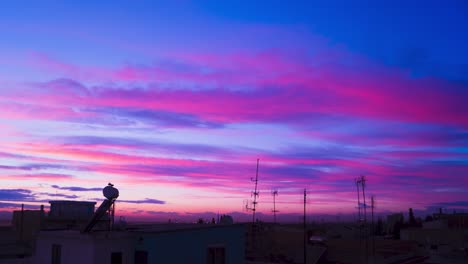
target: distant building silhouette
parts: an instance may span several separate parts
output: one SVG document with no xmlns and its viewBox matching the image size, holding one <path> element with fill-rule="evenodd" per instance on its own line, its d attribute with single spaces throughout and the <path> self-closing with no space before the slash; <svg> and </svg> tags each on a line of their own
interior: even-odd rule
<svg viewBox="0 0 468 264">
<path fill-rule="evenodd" d="M 218 223 L 225 225 L 233 224 L 234 222 L 233 218 L 231 217 L 233 216 L 227 215 L 222 215 L 220 218 L 220 222 Z"/>
</svg>

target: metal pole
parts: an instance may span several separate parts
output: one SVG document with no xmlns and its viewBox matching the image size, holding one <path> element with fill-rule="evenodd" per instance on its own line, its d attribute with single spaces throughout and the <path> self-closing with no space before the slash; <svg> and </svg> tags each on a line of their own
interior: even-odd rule
<svg viewBox="0 0 468 264">
<path fill-rule="evenodd" d="M 114 222 L 115 212 L 115 200 L 113 204 L 112 204 L 111 219 L 111 228 L 109 229 L 113 230 L 115 221 Z"/>
<path fill-rule="evenodd" d="M 362 221 L 361 220 L 361 212 L 360 197 L 360 190 L 359 188 L 360 180 L 355 180 L 357 189 L 358 207 L 358 222 Z"/>
<path fill-rule="evenodd" d="M 365 240 L 365 246 L 366 250 L 365 254 L 366 258 L 366 263 L 368 263 L 368 234 L 367 221 L 366 206 L 367 208 L 365 197 L 365 184 L 366 180 L 364 176 L 361 176 L 361 180 L 363 196 L 364 210 L 364 222 Z"/>
<path fill-rule="evenodd" d="M 360 196 L 360 192 L 359 188 L 360 180 L 356 179 L 355 180 L 357 190 L 358 206 L 358 221 L 359 233 L 359 237 L 360 247 L 362 247 L 362 237 L 361 220 L 361 213 Z M 359 249 L 362 250 L 362 248 Z"/>
<path fill-rule="evenodd" d="M 307 192 L 305 188 L 304 190 L 304 212 L 303 219 L 304 237 L 304 263 L 306 264 L 307 262 L 307 236 L 306 219 L 306 207 L 307 199 L 306 201 Z"/>
<path fill-rule="evenodd" d="M 252 223 L 255 224 L 255 217 L 257 201 L 256 201 L 258 194 L 257 190 L 258 182 L 258 177 L 259 163 L 259 159 L 257 159 L 256 177 L 254 181 L 255 183 L 255 187 L 253 195 L 254 196 L 253 207 Z"/>
<path fill-rule="evenodd" d="M 375 234 L 374 217 L 374 196 L 371 196 L 372 216 L 372 239 L 373 249 L 372 247 L 373 252 L 372 253 L 373 257 L 375 257 Z"/>
<path fill-rule="evenodd" d="M 273 204 L 274 206 L 272 212 L 273 210 L 274 218 L 274 222 L 276 225 L 277 220 L 276 218 L 276 214 L 278 211 L 276 209 L 276 196 L 278 195 L 278 191 L 277 190 L 273 190 L 275 191 L 272 191 L 273 199 Z"/>
<path fill-rule="evenodd" d="M 276 194 L 273 194 L 274 206 L 273 210 L 274 214 L 274 222 L 276 225 L 276 208 L 275 204 L 277 204 L 275 202 Z"/>
<path fill-rule="evenodd" d="M 21 207 L 21 217 L 20 226 L 21 224 L 20 229 L 20 240 L 23 241 L 23 237 L 24 231 L 23 232 L 24 226 L 24 204 L 22 204 Z"/>
</svg>

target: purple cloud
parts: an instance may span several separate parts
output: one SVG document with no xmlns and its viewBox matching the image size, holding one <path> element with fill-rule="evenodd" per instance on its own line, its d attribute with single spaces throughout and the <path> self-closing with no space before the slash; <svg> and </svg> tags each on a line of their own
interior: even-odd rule
<svg viewBox="0 0 468 264">
<path fill-rule="evenodd" d="M 167 202 L 160 200 L 148 198 L 144 198 L 146 199 L 136 200 L 120 200 L 119 198 L 118 202 L 126 203 L 141 204 L 164 204 Z"/>
<path fill-rule="evenodd" d="M 69 186 L 63 187 L 56 185 L 51 185 L 52 188 L 56 189 L 72 191 L 79 192 L 97 191 L 101 191 L 104 189 L 102 188 L 97 187 L 95 188 L 87 188 L 75 186 Z"/>
<path fill-rule="evenodd" d="M 24 189 L 0 189 L 0 200 L 15 201 L 31 201 L 35 199 L 35 195 L 30 190 Z"/>
</svg>

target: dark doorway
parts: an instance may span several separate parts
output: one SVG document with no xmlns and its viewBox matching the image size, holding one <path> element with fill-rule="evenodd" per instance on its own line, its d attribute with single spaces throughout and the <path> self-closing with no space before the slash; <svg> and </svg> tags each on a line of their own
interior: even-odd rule
<svg viewBox="0 0 468 264">
<path fill-rule="evenodd" d="M 122 264 L 122 252 L 112 252 L 111 255 L 111 264 Z"/>
<path fill-rule="evenodd" d="M 135 264 L 148 264 L 148 252 L 144 251 L 135 251 Z"/>
<path fill-rule="evenodd" d="M 55 244 L 52 245 L 51 258 L 51 263 L 54 264 L 61 264 L 61 245 Z"/>
<path fill-rule="evenodd" d="M 225 248 L 223 247 L 210 247 L 208 248 L 207 257 L 207 264 L 224 264 L 226 263 L 225 258 Z"/>
</svg>

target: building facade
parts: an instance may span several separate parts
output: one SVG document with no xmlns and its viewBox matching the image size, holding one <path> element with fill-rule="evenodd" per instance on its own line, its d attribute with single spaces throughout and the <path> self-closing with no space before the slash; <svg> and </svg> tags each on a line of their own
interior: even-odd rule
<svg viewBox="0 0 468 264">
<path fill-rule="evenodd" d="M 36 251 L 34 255 L 34 263 L 71 264 L 80 263 L 141 264 L 155 263 L 182 264 L 190 263 L 197 264 L 234 264 L 243 263 L 245 258 L 245 233 L 243 225 L 199 225 L 183 226 L 175 224 L 171 227 L 142 229 L 119 231 L 99 231 L 84 234 L 73 230 L 51 231 L 44 231 L 40 233 L 37 240 Z"/>
</svg>

